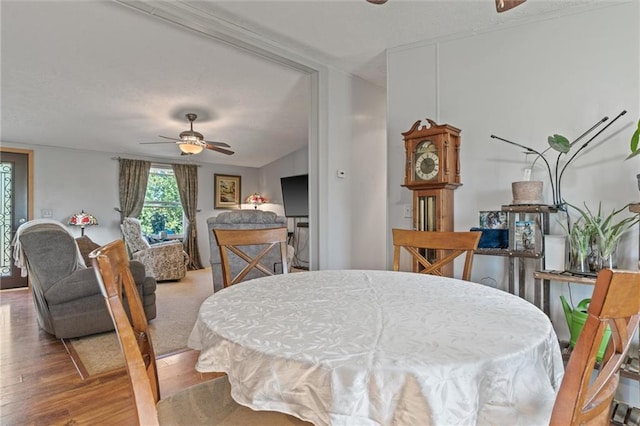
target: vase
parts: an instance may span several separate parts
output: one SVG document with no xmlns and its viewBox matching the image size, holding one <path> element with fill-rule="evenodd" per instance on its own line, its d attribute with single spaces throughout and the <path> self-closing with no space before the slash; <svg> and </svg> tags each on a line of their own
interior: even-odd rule
<svg viewBox="0 0 640 426">
<path fill-rule="evenodd" d="M 597 268 L 598 270 L 605 269 L 613 269 L 617 268 L 617 251 L 618 241 L 610 242 L 612 241 L 598 241 L 598 263 Z"/>
<path fill-rule="evenodd" d="M 587 253 L 572 252 L 570 262 L 570 271 L 580 273 L 587 273 L 591 272 L 591 268 L 589 262 Z"/>
</svg>

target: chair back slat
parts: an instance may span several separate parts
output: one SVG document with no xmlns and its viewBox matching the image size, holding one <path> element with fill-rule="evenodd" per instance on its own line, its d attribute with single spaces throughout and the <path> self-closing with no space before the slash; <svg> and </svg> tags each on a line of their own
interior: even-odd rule
<svg viewBox="0 0 640 426">
<path fill-rule="evenodd" d="M 599 272 L 590 304 L 585 324 L 569 360 L 554 406 L 550 424 L 555 426 L 576 425 L 609 425 L 611 406 L 619 380 L 620 369 L 627 355 L 640 320 L 640 272 L 605 269 Z M 611 338 L 599 367 L 596 372 L 596 360 L 603 336 L 607 327 L 611 329 Z"/>
<path fill-rule="evenodd" d="M 393 270 L 399 272 L 400 266 L 401 247 L 410 253 L 413 259 L 424 268 L 418 272 L 436 275 L 442 275 L 442 267 L 452 262 L 458 257 L 465 254 L 465 262 L 462 276 L 462 280 L 470 280 L 473 261 L 473 255 L 479 244 L 481 232 L 435 232 L 392 229 L 394 249 Z M 441 252 L 436 261 L 430 261 L 420 253 L 420 249 L 427 250 L 436 250 Z"/>
<path fill-rule="evenodd" d="M 266 275 L 275 275 L 274 271 L 260 262 L 274 246 L 279 246 L 280 259 L 282 266 L 282 273 L 288 273 L 287 246 L 287 227 L 280 227 L 276 228 L 240 229 L 213 229 L 220 252 L 223 281 L 224 288 L 242 281 L 254 268 Z M 231 278 L 231 270 L 229 252 L 233 253 L 239 258 L 248 263 L 235 277 Z M 254 246 L 256 245 L 265 245 L 254 257 L 250 256 L 247 252 L 242 250 L 242 246 Z"/>
<path fill-rule="evenodd" d="M 150 425 L 158 424 L 158 418 L 156 404 L 160 398 L 159 385 L 154 351 L 144 310 L 132 275 L 129 268 L 129 260 L 123 240 L 117 240 L 93 251 L 89 254 L 106 303 L 115 325 L 129 377 L 139 424 Z M 127 316 L 124 304 L 126 300 L 131 318 Z"/>
</svg>

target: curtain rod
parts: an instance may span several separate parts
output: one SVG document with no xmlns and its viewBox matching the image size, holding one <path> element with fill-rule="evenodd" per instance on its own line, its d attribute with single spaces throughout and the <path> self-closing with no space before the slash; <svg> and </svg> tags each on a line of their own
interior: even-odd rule
<svg viewBox="0 0 640 426">
<path fill-rule="evenodd" d="M 148 161 L 153 164 L 169 165 L 178 164 L 190 164 L 192 163 L 170 163 L 158 161 L 144 160 L 142 161 Z M 126 159 L 128 158 L 118 157 L 113 157 L 110 159 L 115 160 Z M 197 167 L 201 167 L 201 165 L 196 164 L 191 164 L 193 165 Z M 133 160 L 137 160 L 135 159 L 130 159 Z"/>
</svg>

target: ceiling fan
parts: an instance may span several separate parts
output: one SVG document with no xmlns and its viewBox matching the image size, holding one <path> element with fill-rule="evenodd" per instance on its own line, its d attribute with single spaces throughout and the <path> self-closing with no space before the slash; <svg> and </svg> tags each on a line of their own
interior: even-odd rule
<svg viewBox="0 0 640 426">
<path fill-rule="evenodd" d="M 201 133 L 193 130 L 193 122 L 197 119 L 197 115 L 193 113 L 187 113 L 185 116 L 190 123 L 190 130 L 181 132 L 178 139 L 160 135 L 159 137 L 167 139 L 173 142 L 143 142 L 140 144 L 151 144 L 174 143 L 181 149 L 181 155 L 190 155 L 197 154 L 203 151 L 204 148 L 228 155 L 234 154 L 234 152 L 220 147 L 229 147 L 231 146 L 223 142 L 206 141 Z"/>
<path fill-rule="evenodd" d="M 495 0 L 496 5 L 496 9 L 498 13 L 506 11 L 511 9 L 525 2 L 527 0 Z M 368 2 L 374 4 L 383 4 L 387 2 L 387 0 L 365 0 Z"/>
</svg>

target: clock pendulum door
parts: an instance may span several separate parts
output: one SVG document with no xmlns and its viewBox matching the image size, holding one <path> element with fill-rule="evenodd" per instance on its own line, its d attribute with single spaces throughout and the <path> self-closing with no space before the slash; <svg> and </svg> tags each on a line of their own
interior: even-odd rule
<svg viewBox="0 0 640 426">
<path fill-rule="evenodd" d="M 413 224 L 415 230 L 422 231 L 450 232 L 453 231 L 453 206 L 454 194 L 452 189 L 440 188 L 442 189 L 431 189 L 415 190 L 413 193 L 414 217 Z M 441 251 L 431 250 L 422 250 L 422 254 L 429 262 L 433 262 L 447 255 Z M 442 268 L 440 272 L 445 276 L 453 276 L 453 266 L 450 262 Z M 419 263 L 415 262 L 413 270 L 419 272 L 423 267 Z"/>
</svg>

